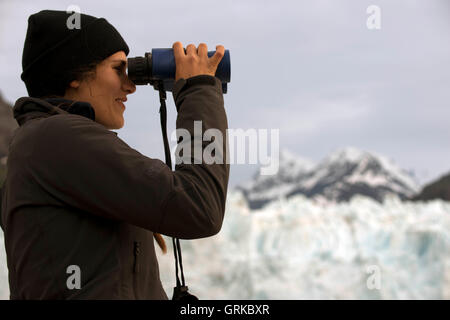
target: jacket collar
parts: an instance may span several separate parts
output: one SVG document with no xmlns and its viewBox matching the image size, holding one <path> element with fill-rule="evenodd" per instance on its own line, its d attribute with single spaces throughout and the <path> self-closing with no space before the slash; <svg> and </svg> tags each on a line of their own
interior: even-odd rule
<svg viewBox="0 0 450 320">
<path fill-rule="evenodd" d="M 22 97 L 17 100 L 13 108 L 14 117 L 20 126 L 21 126 L 28 121 L 35 118 L 46 117 L 58 114 L 77 114 L 88 118 L 95 121 L 95 112 L 93 107 L 87 102 L 69 100 L 62 98 L 53 98 L 43 99 L 27 97 Z"/>
</svg>

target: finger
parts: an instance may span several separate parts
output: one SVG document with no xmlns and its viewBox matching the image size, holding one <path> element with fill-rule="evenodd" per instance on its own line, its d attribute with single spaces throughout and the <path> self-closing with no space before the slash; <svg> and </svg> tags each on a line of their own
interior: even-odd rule
<svg viewBox="0 0 450 320">
<path fill-rule="evenodd" d="M 179 57 L 184 56 L 185 54 L 183 47 L 181 42 L 178 41 L 174 43 L 173 46 L 172 46 L 175 58 L 176 60 Z"/>
<path fill-rule="evenodd" d="M 218 65 L 222 59 L 224 55 L 225 51 L 224 47 L 221 45 L 217 45 L 216 47 L 216 51 L 213 56 L 209 60 L 213 65 L 218 66 Z"/>
<path fill-rule="evenodd" d="M 197 50 L 194 44 L 189 44 L 186 48 L 186 54 L 189 55 L 193 55 L 197 54 Z"/>
<path fill-rule="evenodd" d="M 207 45 L 204 43 L 200 43 L 198 47 L 198 55 L 201 57 L 206 57 L 207 59 Z"/>
</svg>

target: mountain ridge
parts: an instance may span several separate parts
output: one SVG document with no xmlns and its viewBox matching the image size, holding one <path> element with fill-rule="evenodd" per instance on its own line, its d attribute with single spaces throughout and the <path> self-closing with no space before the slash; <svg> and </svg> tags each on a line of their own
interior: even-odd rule
<svg viewBox="0 0 450 320">
<path fill-rule="evenodd" d="M 9 143 L 12 138 L 14 130 L 19 126 L 14 118 L 12 106 L 7 102 L 3 98 L 3 97 L 0 91 L 0 187 L 2 187 L 6 172 L 6 160 L 8 152 Z"/>
<path fill-rule="evenodd" d="M 251 209 L 260 209 L 266 204 L 281 197 L 288 198 L 300 194 L 321 202 L 339 202 L 348 201 L 357 194 L 372 198 L 379 202 L 383 202 L 384 198 L 389 195 L 395 195 L 404 200 L 408 199 L 419 192 L 420 188 L 418 181 L 408 172 L 400 168 L 391 160 L 379 154 L 352 147 L 345 147 L 337 150 L 328 155 L 322 160 L 316 164 L 311 161 L 295 155 L 286 149 L 280 151 L 280 170 L 275 176 L 254 176 L 252 181 L 239 185 L 236 189 L 242 191 Z M 295 170 L 291 169 L 296 166 Z"/>
</svg>

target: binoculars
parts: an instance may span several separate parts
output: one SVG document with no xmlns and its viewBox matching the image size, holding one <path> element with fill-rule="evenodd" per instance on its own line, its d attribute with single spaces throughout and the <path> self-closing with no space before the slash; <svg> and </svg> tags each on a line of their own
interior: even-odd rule
<svg viewBox="0 0 450 320">
<path fill-rule="evenodd" d="M 154 48 L 151 53 L 147 52 L 144 57 L 138 57 L 128 58 L 128 76 L 135 85 L 145 85 L 150 84 L 157 90 L 161 89 L 161 83 L 165 91 L 172 91 L 175 79 L 176 66 L 175 59 L 172 48 Z M 231 68 L 230 65 L 230 55 L 229 50 L 226 50 L 217 68 L 215 76 L 221 80 L 223 93 L 227 93 L 227 85 L 230 81 Z M 215 51 L 208 51 L 208 58 L 214 55 Z"/>
</svg>

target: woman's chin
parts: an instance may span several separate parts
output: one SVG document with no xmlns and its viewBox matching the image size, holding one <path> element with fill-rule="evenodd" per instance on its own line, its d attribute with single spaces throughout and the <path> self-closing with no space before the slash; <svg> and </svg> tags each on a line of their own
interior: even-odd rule
<svg viewBox="0 0 450 320">
<path fill-rule="evenodd" d="M 117 124 L 113 126 L 110 126 L 109 129 L 113 130 L 117 130 L 123 128 L 123 123 L 121 124 Z"/>
<path fill-rule="evenodd" d="M 121 119 L 118 120 L 116 126 L 115 130 L 116 129 L 121 129 L 124 125 L 124 120 L 122 116 Z"/>
<path fill-rule="evenodd" d="M 124 121 L 123 117 L 120 119 L 115 120 L 117 121 L 110 121 L 107 123 L 102 123 L 107 129 L 112 130 L 121 129 L 124 125 Z"/>
</svg>

